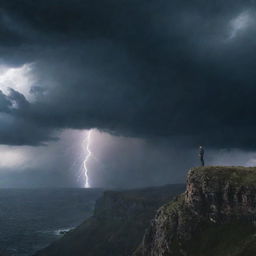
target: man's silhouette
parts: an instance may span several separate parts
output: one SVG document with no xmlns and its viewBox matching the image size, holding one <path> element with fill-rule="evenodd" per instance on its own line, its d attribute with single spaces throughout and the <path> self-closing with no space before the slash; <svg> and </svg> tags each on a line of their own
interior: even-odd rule
<svg viewBox="0 0 256 256">
<path fill-rule="evenodd" d="M 199 155 L 202 167 L 203 165 L 204 167 L 204 149 L 201 145 L 199 148 Z"/>
</svg>

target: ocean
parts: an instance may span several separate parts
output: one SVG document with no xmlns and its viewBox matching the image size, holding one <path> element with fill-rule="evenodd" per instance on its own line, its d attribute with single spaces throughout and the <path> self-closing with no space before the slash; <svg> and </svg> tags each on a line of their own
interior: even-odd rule
<svg viewBox="0 0 256 256">
<path fill-rule="evenodd" d="M 102 190 L 92 189 L 0 189 L 0 255 L 17 256 L 30 256 L 39 249 L 43 248 L 62 236 L 65 232 L 77 226 L 92 214 L 96 199 L 102 194 Z"/>
</svg>

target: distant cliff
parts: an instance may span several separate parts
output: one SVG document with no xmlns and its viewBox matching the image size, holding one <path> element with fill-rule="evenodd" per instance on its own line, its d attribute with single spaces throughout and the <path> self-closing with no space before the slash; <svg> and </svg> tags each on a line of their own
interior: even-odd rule
<svg viewBox="0 0 256 256">
<path fill-rule="evenodd" d="M 36 254 L 36 256 L 110 256 L 126 256 L 131 255 L 134 250 L 138 247 L 142 238 L 146 228 L 150 223 L 156 212 L 159 207 L 184 191 L 185 185 L 169 185 L 167 186 L 143 189 L 120 191 L 107 191 L 97 202 L 95 208 L 94 215 L 83 223 L 76 229 L 67 233 L 64 237 Z"/>
<path fill-rule="evenodd" d="M 234 167 L 201 167 L 192 169 L 188 175 L 186 191 L 171 202 L 165 205 L 159 209 L 144 237 L 143 241 L 133 256 L 252 256 L 256 254 L 256 168 Z"/>
</svg>

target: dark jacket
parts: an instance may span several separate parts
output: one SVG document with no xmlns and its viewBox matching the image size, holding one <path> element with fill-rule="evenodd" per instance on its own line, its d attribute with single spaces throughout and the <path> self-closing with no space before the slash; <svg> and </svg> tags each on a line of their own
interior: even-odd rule
<svg viewBox="0 0 256 256">
<path fill-rule="evenodd" d="M 204 155 L 204 150 L 205 149 L 201 148 L 200 147 L 199 152 L 200 157 L 203 157 Z"/>
</svg>

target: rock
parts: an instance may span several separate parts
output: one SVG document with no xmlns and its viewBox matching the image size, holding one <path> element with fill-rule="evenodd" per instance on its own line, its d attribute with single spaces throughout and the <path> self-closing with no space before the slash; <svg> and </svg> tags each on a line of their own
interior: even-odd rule
<svg viewBox="0 0 256 256">
<path fill-rule="evenodd" d="M 134 256 L 206 256 L 210 255 L 227 256 L 251 256 L 256 255 L 256 230 L 255 226 L 256 214 L 256 168 L 234 167 L 201 167 L 190 170 L 187 179 L 187 187 L 185 193 L 179 196 L 173 201 L 160 208 L 147 231 L 139 248 L 135 251 Z"/>
<path fill-rule="evenodd" d="M 95 208 L 94 215 L 83 223 L 80 226 L 64 235 L 61 239 L 37 253 L 36 256 L 97 256 L 130 256 L 139 244 L 142 238 L 146 228 L 155 214 L 157 209 L 163 204 L 167 202 L 186 189 L 184 185 L 167 185 L 167 186 L 134 190 L 114 191 L 107 191 L 97 202 Z"/>
</svg>

